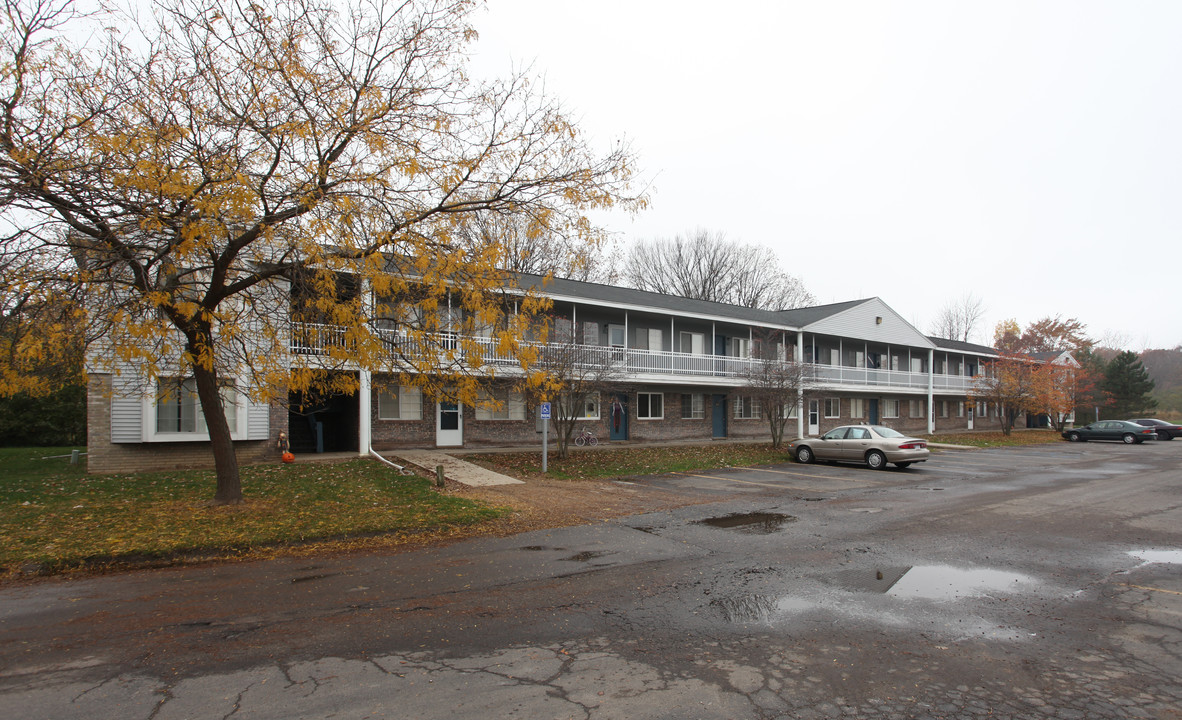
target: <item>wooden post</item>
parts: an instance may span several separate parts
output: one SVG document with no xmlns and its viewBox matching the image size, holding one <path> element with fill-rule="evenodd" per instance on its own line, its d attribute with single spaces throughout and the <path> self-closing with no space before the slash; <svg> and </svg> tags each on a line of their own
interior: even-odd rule
<svg viewBox="0 0 1182 720">
<path fill-rule="evenodd" d="M 436 486 L 441 488 L 445 486 L 444 477 L 444 467 L 441 465 L 436 465 Z"/>
</svg>

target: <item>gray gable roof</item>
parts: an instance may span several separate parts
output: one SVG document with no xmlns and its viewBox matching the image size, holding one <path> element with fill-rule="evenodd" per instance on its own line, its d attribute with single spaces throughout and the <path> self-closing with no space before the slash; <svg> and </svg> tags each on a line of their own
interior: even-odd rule
<svg viewBox="0 0 1182 720">
<path fill-rule="evenodd" d="M 986 346 L 931 336 L 927 336 L 937 347 L 941 349 L 990 355 L 995 356 L 999 353 L 993 348 Z"/>
<path fill-rule="evenodd" d="M 518 285 L 523 289 L 536 289 L 544 294 L 560 299 L 570 299 L 633 307 L 642 310 L 646 308 L 667 311 L 673 313 L 690 313 L 749 323 L 779 326 L 794 324 L 781 315 L 797 311 L 771 311 L 728 304 L 681 297 L 617 286 L 557 278 L 552 279 L 544 284 L 541 275 L 518 274 Z"/>
</svg>

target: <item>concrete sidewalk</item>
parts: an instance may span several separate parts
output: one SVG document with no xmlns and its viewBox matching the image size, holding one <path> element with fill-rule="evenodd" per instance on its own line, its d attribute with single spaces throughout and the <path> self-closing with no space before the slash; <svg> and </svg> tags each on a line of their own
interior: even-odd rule
<svg viewBox="0 0 1182 720">
<path fill-rule="evenodd" d="M 406 464 L 412 465 L 434 474 L 437 466 L 443 465 L 445 478 L 469 486 L 490 486 L 516 484 L 523 484 L 523 481 L 506 476 L 462 460 L 442 451 L 421 449 L 407 450 L 385 451 L 382 456 L 395 461 L 401 460 Z"/>
</svg>

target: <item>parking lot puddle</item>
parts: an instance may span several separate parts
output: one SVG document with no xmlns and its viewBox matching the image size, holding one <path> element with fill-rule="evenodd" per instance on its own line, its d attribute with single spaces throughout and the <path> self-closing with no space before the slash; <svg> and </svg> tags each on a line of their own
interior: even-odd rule
<svg viewBox="0 0 1182 720">
<path fill-rule="evenodd" d="M 1128 552 L 1130 556 L 1140 559 L 1146 564 L 1156 563 L 1167 564 L 1182 564 L 1182 550 L 1140 550 Z"/>
<path fill-rule="evenodd" d="M 937 600 L 953 600 L 965 597 L 985 596 L 1001 592 L 1018 592 L 1036 581 L 1029 576 L 1009 571 L 976 568 L 966 569 L 943 565 L 912 566 L 886 591 L 888 595 L 903 598 L 917 598 Z"/>
<path fill-rule="evenodd" d="M 728 515 L 704 519 L 696 522 L 712 527 L 728 529 L 747 534 L 770 534 L 776 532 L 785 524 L 797 520 L 792 516 L 780 513 L 760 512 L 751 512 L 749 513 L 733 513 Z"/>
</svg>

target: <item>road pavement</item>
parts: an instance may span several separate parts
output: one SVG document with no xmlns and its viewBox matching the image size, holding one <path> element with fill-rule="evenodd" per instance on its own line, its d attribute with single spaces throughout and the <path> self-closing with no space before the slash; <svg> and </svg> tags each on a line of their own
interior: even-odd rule
<svg viewBox="0 0 1182 720">
<path fill-rule="evenodd" d="M 1182 441 L 1131 446 L 1095 443 L 936 453 L 930 461 L 905 470 L 798 464 L 636 478 L 631 483 L 713 496 L 716 502 L 586 525 L 399 553 L 288 559 L 47 581 L 0 590 L 0 707 L 12 718 L 653 718 L 1182 718 Z"/>
</svg>

